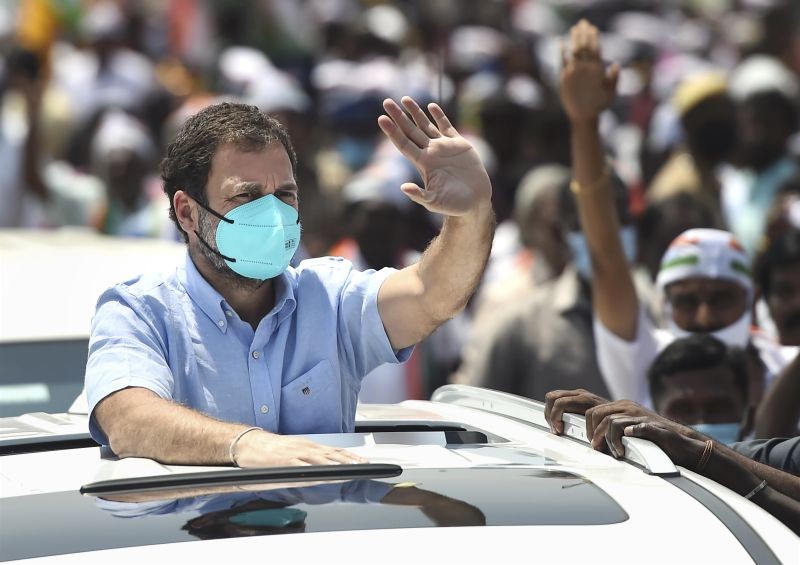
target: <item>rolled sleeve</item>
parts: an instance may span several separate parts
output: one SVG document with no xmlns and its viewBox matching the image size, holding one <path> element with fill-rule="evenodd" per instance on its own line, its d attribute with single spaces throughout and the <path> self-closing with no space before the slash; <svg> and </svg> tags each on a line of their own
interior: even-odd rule
<svg viewBox="0 0 800 565">
<path fill-rule="evenodd" d="M 114 287 L 103 294 L 99 300 L 92 326 L 85 380 L 86 393 L 90 418 L 90 433 L 95 440 L 104 445 L 108 444 L 107 438 L 95 421 L 94 410 L 100 401 L 114 392 L 129 387 L 143 387 L 166 399 L 172 398 L 173 377 L 167 362 L 160 337 L 152 323 L 147 321 L 143 315 L 143 305 L 121 287 Z"/>
<path fill-rule="evenodd" d="M 339 309 L 339 323 L 348 357 L 352 360 L 354 373 L 359 379 L 381 364 L 388 363 L 401 363 L 409 359 L 413 351 L 413 346 L 396 351 L 392 347 L 378 310 L 378 293 L 385 280 L 397 270 L 385 267 L 379 271 L 369 270 L 361 272 L 352 270 L 342 290 Z"/>
</svg>

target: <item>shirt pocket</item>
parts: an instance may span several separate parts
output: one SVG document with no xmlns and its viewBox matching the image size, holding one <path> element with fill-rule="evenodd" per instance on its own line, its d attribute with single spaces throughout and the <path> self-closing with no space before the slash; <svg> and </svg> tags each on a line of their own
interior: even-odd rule
<svg viewBox="0 0 800 565">
<path fill-rule="evenodd" d="M 319 362 L 311 369 L 282 387 L 279 430 L 283 434 L 304 434 L 337 433 L 342 432 L 342 392 L 339 378 L 332 369 L 330 361 L 326 359 Z"/>
</svg>

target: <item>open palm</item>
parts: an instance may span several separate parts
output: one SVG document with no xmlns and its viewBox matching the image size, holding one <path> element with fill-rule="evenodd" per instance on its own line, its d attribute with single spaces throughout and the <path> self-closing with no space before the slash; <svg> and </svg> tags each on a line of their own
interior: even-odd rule
<svg viewBox="0 0 800 565">
<path fill-rule="evenodd" d="M 488 175 L 477 153 L 470 143 L 458 133 L 437 103 L 428 106 L 435 123 L 431 121 L 411 97 L 405 97 L 400 101 L 411 117 L 396 103 L 391 99 L 384 100 L 384 108 L 388 115 L 381 116 L 378 121 L 382 130 L 397 148 L 416 166 L 423 180 L 424 188 L 414 183 L 405 183 L 400 187 L 407 196 L 430 211 L 449 216 L 462 216 L 490 204 L 491 186 Z"/>
<path fill-rule="evenodd" d="M 595 119 L 610 106 L 614 98 L 619 71 L 619 66 L 613 65 L 607 69 L 601 57 L 598 29 L 584 20 L 582 20 L 571 29 L 569 44 L 562 49 L 562 67 L 560 79 L 561 99 L 566 112 L 572 121 Z"/>
</svg>

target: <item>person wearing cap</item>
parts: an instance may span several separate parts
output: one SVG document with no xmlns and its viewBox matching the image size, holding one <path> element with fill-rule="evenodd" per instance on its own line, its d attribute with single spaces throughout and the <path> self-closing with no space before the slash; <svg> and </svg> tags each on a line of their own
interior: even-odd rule
<svg viewBox="0 0 800 565">
<path fill-rule="evenodd" d="M 739 141 L 734 166 L 722 167 L 720 177 L 722 182 L 721 203 L 726 223 L 751 256 L 763 250 L 764 238 L 769 213 L 783 185 L 800 172 L 796 156 L 789 151 L 789 141 L 800 126 L 800 113 L 797 102 L 800 91 L 800 80 L 777 59 L 764 55 L 748 57 L 731 74 L 730 90 L 738 104 Z"/>
<path fill-rule="evenodd" d="M 707 227 L 724 227 L 719 197 L 720 185 L 715 169 L 729 158 L 736 143 L 735 107 L 727 91 L 727 82 L 723 74 L 708 71 L 688 78 L 678 86 L 671 102 L 679 116 L 685 138 L 683 143 L 675 149 L 669 159 L 658 172 L 651 182 L 646 196 L 649 203 L 659 202 L 677 193 L 688 192 L 697 197 L 701 204 L 710 211 L 715 222 Z"/>
<path fill-rule="evenodd" d="M 565 51 L 561 79 L 561 98 L 572 125 L 573 169 L 572 188 L 577 200 L 581 224 L 587 239 L 593 268 L 592 287 L 595 320 L 594 324 L 599 364 L 613 398 L 627 398 L 652 407 L 646 373 L 659 351 L 676 338 L 692 333 L 710 333 L 728 345 L 747 346 L 749 342 L 753 289 L 748 256 L 730 233 L 711 229 L 690 229 L 674 240 L 665 254 L 656 281 L 665 298 L 664 307 L 668 329 L 657 329 L 644 312 L 637 297 L 618 233 L 619 223 L 611 192 L 610 177 L 597 127 L 598 117 L 613 101 L 619 66 L 606 68 L 600 56 L 598 30 L 584 20 L 572 28 L 568 56 Z M 772 354 L 775 348 L 765 344 L 761 350 L 748 349 L 756 361 L 765 367 L 760 373 L 766 378 L 780 371 L 786 363 Z M 751 382 L 749 404 L 756 404 L 762 396 L 766 382 Z"/>
<path fill-rule="evenodd" d="M 494 225 L 489 178 L 474 147 L 456 131 L 438 104 L 427 105 L 433 120 L 408 96 L 399 104 L 387 98 L 377 125 L 402 154 L 414 164 L 425 184 L 405 183 L 398 187 L 409 199 L 444 218 L 442 229 L 418 262 L 406 268 L 359 271 L 343 258 L 327 257 L 302 262 L 296 269 L 289 266 L 301 238 L 294 151 L 284 126 L 252 106 L 234 103 L 213 104 L 188 119 L 169 147 L 161 169 L 172 218 L 187 243 L 186 261 L 171 274 L 146 274 L 110 288 L 99 299 L 92 326 L 85 380 L 91 436 L 121 457 L 145 457 L 165 463 L 255 466 L 361 463 L 361 456 L 299 437 L 308 434 L 348 432 L 354 429 L 357 397 L 362 377 L 378 365 L 406 361 L 414 345 L 463 308 L 481 277 L 489 252 Z"/>
</svg>

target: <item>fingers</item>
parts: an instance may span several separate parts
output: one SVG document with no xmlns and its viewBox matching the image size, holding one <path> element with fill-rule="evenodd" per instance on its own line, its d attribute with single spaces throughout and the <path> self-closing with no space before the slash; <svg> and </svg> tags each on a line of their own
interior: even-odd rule
<svg viewBox="0 0 800 565">
<path fill-rule="evenodd" d="M 448 137 L 454 137 L 458 135 L 458 131 L 454 128 L 446 115 L 439 105 L 435 103 L 429 103 L 428 108 L 432 115 L 440 132 Z"/>
<path fill-rule="evenodd" d="M 427 135 L 432 138 L 437 138 L 442 136 L 439 130 L 428 118 L 424 112 L 412 98 L 405 96 L 400 100 L 403 106 L 411 115 L 418 128 Z"/>
<path fill-rule="evenodd" d="M 583 18 L 575 25 L 570 29 L 570 47 L 572 58 L 577 61 L 588 60 L 600 60 L 600 47 L 598 29 Z"/>
<path fill-rule="evenodd" d="M 606 78 L 609 88 L 611 92 L 616 92 L 620 71 L 620 67 L 618 63 L 613 63 L 609 68 L 607 72 Z"/>
<path fill-rule="evenodd" d="M 613 414 L 607 418 L 607 429 L 604 437 L 612 455 L 616 458 L 624 457 L 625 449 L 622 443 L 622 437 L 625 428 L 639 423 L 645 418 L 641 417 L 633 417 L 623 414 Z"/>
<path fill-rule="evenodd" d="M 402 154 L 413 162 L 416 162 L 421 153 L 421 149 L 407 137 L 393 121 L 390 117 L 384 115 L 378 118 L 378 124 L 380 128 L 393 144 Z"/>
<path fill-rule="evenodd" d="M 420 187 L 414 183 L 405 183 L 400 186 L 402 192 L 406 194 L 413 202 L 425 206 L 429 201 L 432 196 L 429 192 Z"/>
<path fill-rule="evenodd" d="M 318 465 L 327 465 L 350 464 L 368 463 L 368 460 L 364 458 L 342 449 L 330 448 L 323 446 L 318 446 L 318 448 L 308 453 L 297 458 L 305 464 Z"/>
<path fill-rule="evenodd" d="M 545 395 L 545 417 L 551 428 L 551 431 L 557 435 L 563 433 L 564 426 L 563 421 L 563 414 L 566 412 L 579 414 L 583 414 L 588 406 L 593 405 L 587 401 L 587 395 L 591 394 L 581 388 L 574 390 L 563 390 L 551 391 Z"/>
<path fill-rule="evenodd" d="M 406 113 L 394 100 L 386 99 L 383 103 L 383 107 L 393 122 L 400 130 L 404 136 L 419 148 L 425 148 L 431 139 L 408 117 Z"/>
<path fill-rule="evenodd" d="M 617 414 L 632 416 L 639 416 L 646 415 L 648 412 L 640 406 L 633 402 L 626 400 L 622 400 L 601 405 L 586 411 L 587 436 L 591 438 L 592 447 L 596 449 L 602 449 L 606 444 L 605 439 L 608 429 L 609 419 L 612 415 Z"/>
</svg>

